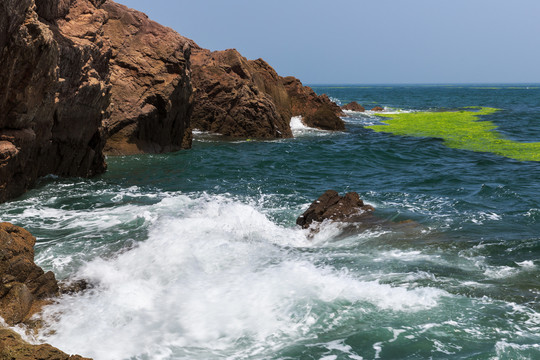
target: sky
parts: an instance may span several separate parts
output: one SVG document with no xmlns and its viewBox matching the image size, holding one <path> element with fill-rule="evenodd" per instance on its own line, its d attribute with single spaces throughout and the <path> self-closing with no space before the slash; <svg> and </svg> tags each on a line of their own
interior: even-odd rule
<svg viewBox="0 0 540 360">
<path fill-rule="evenodd" d="M 540 0 L 278 0 L 269 1 L 247 0 L 116 0 L 124 5 L 145 12 L 152 19 L 175 30 L 205 48 L 216 50 L 235 48 L 249 59 L 263 58 L 282 76 L 294 75 L 306 84 L 426 84 L 449 83 L 540 83 Z"/>
</svg>

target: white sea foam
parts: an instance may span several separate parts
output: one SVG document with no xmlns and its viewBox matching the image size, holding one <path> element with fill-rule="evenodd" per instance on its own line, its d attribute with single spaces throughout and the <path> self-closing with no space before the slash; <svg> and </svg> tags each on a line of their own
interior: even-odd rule
<svg viewBox="0 0 540 360">
<path fill-rule="evenodd" d="M 238 342 L 244 343 L 244 357 L 271 352 L 280 346 L 315 333 L 318 321 L 326 314 L 317 310 L 318 304 L 332 303 L 337 300 L 358 303 L 356 307 L 368 311 L 375 308 L 397 311 L 414 311 L 435 307 L 440 296 L 450 296 L 444 291 L 431 288 L 408 289 L 372 281 L 363 281 L 348 273 L 329 266 L 314 265 L 310 254 L 294 250 L 296 246 L 303 247 L 311 243 L 303 229 L 278 226 L 255 207 L 220 196 L 205 195 L 195 198 L 180 195 L 167 198 L 151 206 L 154 211 L 148 238 L 133 249 L 119 254 L 113 259 L 96 259 L 83 266 L 77 275 L 99 285 L 85 294 L 63 297 L 60 302 L 45 309 L 44 316 L 48 325 L 40 338 L 68 352 L 81 353 L 96 359 L 153 358 L 190 358 L 189 351 L 197 351 L 201 358 L 235 357 L 230 354 L 238 354 Z M 334 321 L 356 315 L 337 315 Z"/>
<path fill-rule="evenodd" d="M 328 131 L 318 129 L 309 127 L 305 125 L 302 119 L 302 116 L 295 116 L 291 118 L 290 125 L 294 137 L 308 135 L 326 135 L 331 133 Z"/>
</svg>

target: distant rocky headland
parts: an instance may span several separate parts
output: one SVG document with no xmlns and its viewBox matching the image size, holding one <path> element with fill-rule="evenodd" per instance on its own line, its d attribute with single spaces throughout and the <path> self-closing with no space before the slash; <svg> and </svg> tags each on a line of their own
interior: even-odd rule
<svg viewBox="0 0 540 360">
<path fill-rule="evenodd" d="M 190 148 L 193 128 L 239 138 L 284 138 L 293 136 L 289 124 L 292 116 L 302 116 L 306 125 L 327 130 L 344 130 L 344 123 L 339 117 L 341 109 L 324 95 L 320 97 L 294 77 L 282 77 L 262 59 L 248 60 L 235 50 L 211 51 L 201 48 L 193 41 L 151 20 L 144 14 L 108 0 L 7 0 L 0 3 L 0 134 L 0 202 L 19 196 L 32 186 L 39 177 L 46 175 L 89 177 L 106 171 L 105 154 L 120 155 L 167 152 Z"/>
</svg>

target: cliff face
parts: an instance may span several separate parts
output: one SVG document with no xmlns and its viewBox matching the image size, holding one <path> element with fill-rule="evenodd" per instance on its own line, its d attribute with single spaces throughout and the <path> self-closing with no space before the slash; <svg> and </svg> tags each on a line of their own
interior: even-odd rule
<svg viewBox="0 0 540 360">
<path fill-rule="evenodd" d="M 191 147 L 191 132 L 189 128 L 189 119 L 191 110 L 190 55 L 192 41 L 181 36 L 171 29 L 150 20 L 146 15 L 107 0 L 100 8 L 107 13 L 108 21 L 102 26 L 103 35 L 111 50 L 111 102 L 107 110 L 110 115 L 104 122 L 108 137 L 106 152 L 113 154 L 155 153 L 173 151 Z"/>
<path fill-rule="evenodd" d="M 0 201 L 19 195 L 34 183 L 38 177 L 51 173 L 63 176 L 89 176 L 103 172 L 106 168 L 102 151 L 104 141 L 101 130 L 102 110 L 108 102 L 107 67 L 107 57 L 100 52 L 96 45 L 76 42 L 61 35 L 58 29 L 51 21 L 63 10 L 59 8 L 61 3 L 41 0 L 36 8 L 33 0 L 11 0 L 0 3 L 0 113 Z M 39 12 L 44 10 L 43 17 Z"/>
<path fill-rule="evenodd" d="M 291 137 L 290 120 L 292 116 L 303 116 L 307 125 L 327 130 L 344 130 L 344 123 L 338 116 L 342 110 L 325 96 L 318 96 L 311 88 L 303 86 L 298 79 L 291 77 L 284 78 L 278 75 L 275 70 L 262 59 L 248 60 L 233 49 L 211 52 L 205 49 L 194 48 L 192 55 L 192 80 L 194 91 L 194 108 L 191 120 L 192 127 L 233 137 L 278 138 Z"/>
<path fill-rule="evenodd" d="M 106 168 L 103 151 L 107 140 L 106 151 L 112 154 L 154 153 L 189 148 L 191 144 L 191 132 L 189 126 L 191 86 L 190 81 L 189 58 L 192 42 L 169 29 L 151 21 L 143 14 L 107 0 L 5 0 L 0 3 L 0 111 L 0 202 L 17 196 L 33 185 L 38 177 L 50 174 L 87 177 L 104 172 Z"/>
</svg>

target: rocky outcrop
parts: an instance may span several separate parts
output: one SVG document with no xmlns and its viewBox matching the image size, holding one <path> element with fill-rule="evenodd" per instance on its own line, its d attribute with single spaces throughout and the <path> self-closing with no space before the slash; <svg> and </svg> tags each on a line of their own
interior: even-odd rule
<svg viewBox="0 0 540 360">
<path fill-rule="evenodd" d="M 342 106 L 341 105 L 341 109 L 350 111 L 359 112 L 364 112 L 365 110 L 365 108 L 361 105 L 359 104 L 355 101 L 354 101 Z"/>
<path fill-rule="evenodd" d="M 365 205 L 356 192 L 349 192 L 344 196 L 340 196 L 335 190 L 328 190 L 314 202 L 310 206 L 295 222 L 303 228 L 308 228 L 314 222 L 320 223 L 326 220 L 351 223 L 360 222 L 371 216 L 374 209 L 371 205 Z"/>
<path fill-rule="evenodd" d="M 7 325 L 13 326 L 26 321 L 53 297 L 59 294 L 59 286 L 52 271 L 46 272 L 34 263 L 34 247 L 36 239 L 27 230 L 8 223 L 0 223 L 0 315 Z M 49 345 L 31 345 L 22 340 L 20 336 L 11 330 L 0 327 L 0 359 L 33 359 L 70 360 L 85 359 L 77 355 L 70 356 Z"/>
<path fill-rule="evenodd" d="M 104 12 L 107 19 L 102 26 L 103 37 L 111 51 L 111 102 L 107 110 L 108 116 L 104 122 L 108 138 L 105 152 L 113 154 L 158 153 L 178 150 L 191 147 L 190 114 L 191 110 L 190 53 L 193 42 L 181 36 L 173 30 L 148 19 L 147 15 L 110 1 L 106 1 L 99 9 Z M 78 22 L 83 23 L 86 16 L 83 12 Z"/>
<path fill-rule="evenodd" d="M 21 194 L 29 187 L 33 185 L 38 177 L 51 173 L 62 176 L 89 176 L 103 172 L 106 167 L 101 149 L 104 143 L 101 126 L 102 112 L 108 102 L 107 59 L 99 50 L 99 45 L 79 43 L 63 36 L 53 22 L 57 16 L 66 11 L 66 1 L 37 0 L 37 8 L 33 0 L 12 0 L 0 2 L 0 102 L 0 202 Z"/>
<path fill-rule="evenodd" d="M 338 116 L 342 110 L 325 96 L 319 96 L 311 89 L 302 85 L 298 79 L 291 77 L 284 78 L 278 75 L 275 70 L 262 59 L 248 60 L 233 49 L 212 52 L 196 47 L 192 53 L 192 80 L 194 91 L 194 107 L 191 120 L 193 127 L 205 131 L 209 131 L 233 137 L 274 138 L 291 137 L 290 120 L 292 116 L 302 116 L 306 125 L 327 130 L 344 130 L 344 123 Z"/>
<path fill-rule="evenodd" d="M 370 110 L 373 111 L 379 112 L 384 111 L 384 108 L 380 106 L 377 106 L 373 108 Z"/>
<path fill-rule="evenodd" d="M 37 345 L 32 345 L 24 341 L 19 334 L 15 333 L 13 330 L 0 328 L 0 359 L 13 360 L 83 360 L 92 360 L 78 355 L 68 355 L 61 351 L 47 344 Z"/>
<path fill-rule="evenodd" d="M 107 140 L 106 152 L 113 154 L 130 154 L 144 152 L 165 152 L 191 147 L 191 132 L 189 127 L 191 89 L 189 63 L 190 49 L 193 43 L 172 30 L 149 20 L 146 15 L 108 0 L 8 0 L 0 2 L 0 123 L 0 202 L 17 196 L 33 185 L 38 177 L 49 174 L 86 177 L 105 172 L 103 149 Z"/>
<path fill-rule="evenodd" d="M 34 263 L 34 247 L 36 239 L 26 230 L 9 223 L 0 223 L 0 315 L 8 325 L 14 325 L 22 322 L 35 312 L 43 300 L 58 294 L 59 288 L 53 273 L 44 271 Z"/>
</svg>

